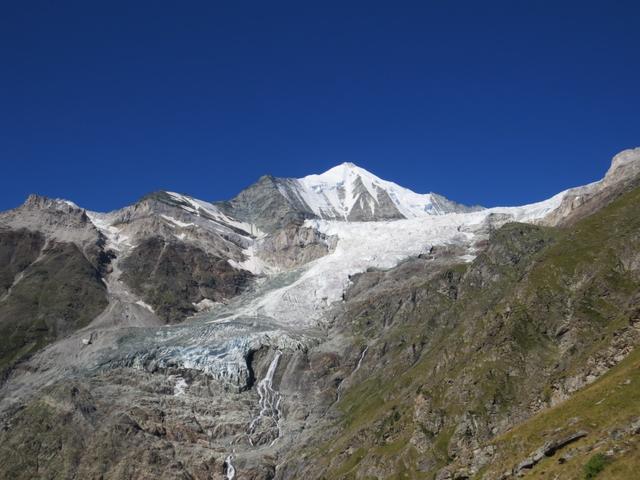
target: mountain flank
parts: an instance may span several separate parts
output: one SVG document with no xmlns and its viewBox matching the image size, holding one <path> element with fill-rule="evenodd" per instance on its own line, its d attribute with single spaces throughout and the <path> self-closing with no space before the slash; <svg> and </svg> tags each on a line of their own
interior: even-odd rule
<svg viewBox="0 0 640 480">
<path fill-rule="evenodd" d="M 265 176 L 229 201 L 211 202 L 168 191 L 150 193 L 132 205 L 107 213 L 87 211 L 69 201 L 30 196 L 22 206 L 0 214 L 0 478 L 103 479 L 420 479 L 439 480 L 535 478 L 630 479 L 638 469 L 640 434 L 638 353 L 640 326 L 640 148 L 619 153 L 602 180 L 530 205 L 492 208 L 467 207 L 433 193 L 417 194 L 351 164 L 341 164 L 324 173 L 296 179 Z"/>
</svg>

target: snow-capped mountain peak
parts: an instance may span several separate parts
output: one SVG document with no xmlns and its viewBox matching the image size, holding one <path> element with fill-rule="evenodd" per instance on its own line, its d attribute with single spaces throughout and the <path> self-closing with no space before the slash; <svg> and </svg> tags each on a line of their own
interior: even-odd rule
<svg viewBox="0 0 640 480">
<path fill-rule="evenodd" d="M 222 211 L 234 218 L 257 225 L 265 232 L 270 232 L 291 224 L 299 224 L 307 219 L 335 220 L 353 222 L 398 220 L 481 210 L 481 207 L 468 207 L 449 200 L 442 196 L 434 193 L 418 194 L 393 182 L 382 179 L 363 168 L 347 161 L 322 173 L 309 175 L 302 178 L 280 178 L 264 176 L 257 182 L 241 192 L 231 201 L 218 203 Z"/>
<path fill-rule="evenodd" d="M 442 214 L 470 210 L 465 207 L 434 193 L 419 194 L 389 181 L 384 180 L 349 161 L 332 168 L 321 174 L 310 175 L 290 182 L 282 183 L 280 189 L 284 195 L 294 194 L 296 198 L 304 203 L 319 218 L 355 221 L 389 220 Z"/>
</svg>

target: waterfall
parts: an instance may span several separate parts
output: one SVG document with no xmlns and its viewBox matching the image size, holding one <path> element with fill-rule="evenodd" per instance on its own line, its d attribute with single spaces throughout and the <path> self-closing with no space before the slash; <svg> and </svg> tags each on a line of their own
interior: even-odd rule
<svg viewBox="0 0 640 480">
<path fill-rule="evenodd" d="M 233 459 L 233 454 L 229 454 L 226 458 L 224 463 L 226 467 L 226 476 L 227 480 L 233 480 L 235 477 L 235 469 L 232 463 Z"/>
<path fill-rule="evenodd" d="M 362 352 L 356 367 L 352 373 L 351 375 L 355 374 L 360 368 L 367 352 L 369 347 L 368 344 Z"/>
<path fill-rule="evenodd" d="M 367 345 L 362 352 L 358 361 L 355 369 L 349 374 L 348 378 L 354 375 L 360 368 L 368 350 L 369 346 Z M 337 396 L 335 401 L 331 404 L 330 408 L 338 402 L 340 401 L 342 393 L 342 389 L 344 382 L 344 380 L 340 382 L 337 388 Z"/>
<path fill-rule="evenodd" d="M 277 350 L 270 364 L 265 377 L 258 382 L 257 387 L 257 391 L 259 398 L 259 402 L 260 410 L 258 414 L 251 422 L 248 429 L 249 441 L 252 446 L 254 445 L 252 436 L 255 432 L 256 428 L 263 419 L 269 419 L 277 430 L 276 436 L 271 443 L 272 446 L 280 435 L 279 422 L 280 416 L 280 412 L 279 408 L 280 404 L 281 396 L 279 392 L 273 389 L 273 378 L 279 362 L 282 352 Z"/>
</svg>

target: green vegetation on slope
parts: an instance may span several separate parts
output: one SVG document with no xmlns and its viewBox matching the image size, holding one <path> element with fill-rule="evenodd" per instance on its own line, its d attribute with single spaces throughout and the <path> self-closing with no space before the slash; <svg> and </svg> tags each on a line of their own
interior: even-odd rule
<svg viewBox="0 0 640 480">
<path fill-rule="evenodd" d="M 40 252 L 45 242 L 38 234 L 23 232 L 8 232 L 8 236 L 20 235 L 16 241 L 0 241 L 2 248 L 0 256 L 14 259 L 1 267 L 2 277 L 12 279 L 11 287 L 6 287 L 5 294 L 0 300 L 0 379 L 6 376 L 16 363 L 49 343 L 86 325 L 107 306 L 106 288 L 97 269 L 91 264 L 76 245 L 69 243 L 53 243 Z M 30 244 L 32 248 L 26 249 Z"/>
<path fill-rule="evenodd" d="M 360 338 L 369 338 L 368 369 L 365 363 L 361 380 L 345 391 L 339 406 L 344 415 L 326 445 L 306 452 L 313 460 L 306 460 L 324 478 L 433 478 L 443 466 L 470 471 L 501 473 L 515 466 L 508 462 L 501 464 L 499 450 L 488 448 L 497 433 L 526 420 L 553 400 L 574 379 L 583 379 L 615 363 L 614 359 L 634 346 L 633 322 L 638 318 L 640 282 L 640 189 L 636 189 L 589 217 L 564 230 L 514 224 L 504 226 L 492 235 L 488 248 L 471 265 L 449 267 L 418 281 L 387 272 L 395 287 L 366 301 L 350 298 L 345 316 Z M 635 398 L 622 396 L 608 405 L 626 419 L 637 412 Z M 540 444 L 531 441 L 508 460 L 521 460 Z M 607 466 L 607 475 L 613 475 L 622 458 Z M 588 442 L 603 435 L 602 430 L 589 435 Z M 547 430 L 541 426 L 533 430 L 539 434 Z M 575 472 L 582 472 L 586 457 Z M 492 468 L 500 463 L 504 470 Z"/>
<path fill-rule="evenodd" d="M 550 439 L 579 431 L 589 432 L 586 437 L 540 462 L 527 474 L 527 478 L 548 478 L 581 479 L 587 470 L 595 472 L 594 466 L 597 462 L 593 458 L 606 458 L 606 479 L 632 479 L 640 467 L 640 371 L 640 351 L 637 350 L 595 382 L 572 395 L 568 400 L 533 417 L 493 441 L 498 453 L 485 478 L 510 469 Z"/>
</svg>

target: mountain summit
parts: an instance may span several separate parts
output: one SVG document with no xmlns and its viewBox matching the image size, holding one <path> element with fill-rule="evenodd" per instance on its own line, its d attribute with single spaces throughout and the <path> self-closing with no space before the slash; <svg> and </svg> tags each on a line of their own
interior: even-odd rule
<svg viewBox="0 0 640 480">
<path fill-rule="evenodd" d="M 332 218 L 356 221 L 365 221 L 401 218 L 414 218 L 422 216 L 476 210 L 456 203 L 436 194 L 418 194 L 392 182 L 381 179 L 368 171 L 351 163 L 343 163 L 319 175 L 310 175 L 298 180 L 299 187 L 298 192 L 319 218 Z"/>
<path fill-rule="evenodd" d="M 260 227 L 268 231 L 284 225 L 292 221 L 313 218 L 344 221 L 378 221 L 404 219 L 481 210 L 481 207 L 467 207 L 434 193 L 419 194 L 389 181 L 383 180 L 370 172 L 350 162 L 345 162 L 330 169 L 323 173 L 310 175 L 302 178 L 279 178 L 268 176 L 263 177 L 256 183 L 243 191 L 231 201 L 223 204 L 228 213 L 245 221 L 253 223 L 257 212 L 262 209 L 269 211 L 270 215 L 257 215 L 264 222 Z"/>
</svg>

